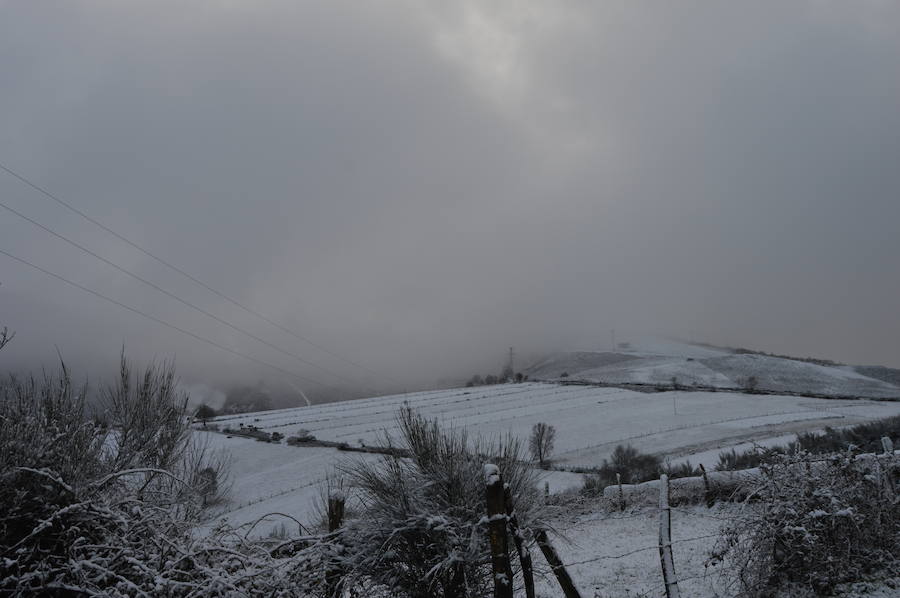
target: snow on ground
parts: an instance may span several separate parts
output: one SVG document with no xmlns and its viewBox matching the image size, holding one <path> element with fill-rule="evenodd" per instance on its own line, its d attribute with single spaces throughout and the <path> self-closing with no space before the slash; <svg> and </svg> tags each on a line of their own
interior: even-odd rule
<svg viewBox="0 0 900 598">
<path fill-rule="evenodd" d="M 622 512 L 607 512 L 598 505 L 583 502 L 579 504 L 548 505 L 548 524 L 560 533 L 550 539 L 582 595 L 598 598 L 640 597 L 647 598 L 665 598 L 658 548 L 659 510 L 654 507 L 633 508 Z M 729 569 L 728 562 L 713 564 L 710 558 L 722 529 L 746 516 L 753 507 L 745 504 L 718 503 L 711 508 L 697 505 L 677 506 L 671 509 L 672 547 L 676 577 L 681 595 L 693 598 L 718 598 L 735 595 L 737 586 L 733 570 Z M 834 595 L 844 598 L 886 598 L 900 596 L 900 576 L 875 581 L 850 583 L 834 588 Z M 541 598 L 554 598 L 561 595 L 560 586 L 539 554 L 535 559 L 536 566 L 546 573 L 536 578 L 536 595 Z M 778 598 L 787 598 L 794 593 L 781 593 Z M 524 596 L 524 591 L 518 590 L 516 596 Z"/>
<path fill-rule="evenodd" d="M 750 377 L 755 377 L 758 388 L 776 392 L 792 392 L 875 398 L 900 398 L 900 372 L 886 368 L 874 368 L 819 365 L 798 360 L 757 354 L 741 354 L 728 350 L 669 340 L 650 340 L 630 344 L 613 352 L 574 352 L 554 354 L 525 370 L 533 379 L 556 380 L 563 378 L 609 383 L 671 384 L 674 377 L 678 384 L 712 386 L 725 389 L 742 388 Z"/>
<path fill-rule="evenodd" d="M 538 363 L 530 367 L 526 370 L 530 377 L 537 379 L 556 379 L 562 377 L 566 374 L 574 374 L 615 365 L 630 361 L 639 361 L 641 356 L 615 352 L 569 352 L 551 355 Z"/>
<path fill-rule="evenodd" d="M 673 462 L 689 461 L 692 465 L 697 466 L 702 464 L 708 471 L 714 470 L 719 461 L 719 456 L 723 451 L 723 447 L 717 447 L 712 449 L 704 450 L 685 451 L 673 456 Z M 734 450 L 739 453 L 751 450 L 755 448 L 764 448 L 776 446 L 784 446 L 795 440 L 796 434 L 786 434 L 788 435 L 777 436 L 761 439 L 757 441 L 746 442 L 730 446 L 727 450 Z"/>
<path fill-rule="evenodd" d="M 548 470 L 550 471 L 538 470 L 538 488 L 543 491 L 548 487 L 551 494 L 557 494 L 572 489 L 579 489 L 583 487 L 585 476 L 581 474 L 562 471 Z"/>
<path fill-rule="evenodd" d="M 588 505 L 581 509 L 566 506 L 550 507 L 550 523 L 562 535 L 551 539 L 578 588 L 584 596 L 613 597 L 645 596 L 657 598 L 665 596 L 658 549 L 659 520 L 657 508 L 647 508 L 608 513 Z M 721 577 L 717 567 L 705 567 L 709 553 L 722 526 L 740 511 L 740 506 L 725 504 L 709 509 L 695 505 L 672 510 L 673 557 L 681 595 L 699 598 L 730 595 L 723 585 L 728 579 Z M 559 585 L 550 574 L 536 582 L 536 595 L 548 598 L 561 595 Z M 543 565 L 543 559 L 538 556 L 538 563 Z"/>
<path fill-rule="evenodd" d="M 229 502 L 214 509 L 211 523 L 225 520 L 234 525 L 250 524 L 271 513 L 280 513 L 261 522 L 252 532 L 257 536 L 264 536 L 284 524 L 288 530 L 297 530 L 297 523 L 284 515 L 289 515 L 308 527 L 316 525 L 321 514 L 318 509 L 327 478 L 336 478 L 342 465 L 348 465 L 359 460 L 370 461 L 381 459 L 381 455 L 342 452 L 328 447 L 296 447 L 283 444 L 262 442 L 251 439 L 198 430 L 195 434 L 200 435 L 208 444 L 209 449 L 227 454 L 231 461 L 231 489 Z M 555 494 L 571 488 L 580 488 L 583 484 L 583 476 L 575 473 L 538 470 L 538 487 L 543 491 L 548 483 L 550 492 Z"/>
<path fill-rule="evenodd" d="M 592 381 L 600 381 L 612 383 L 671 384 L 674 377 L 679 385 L 702 385 L 723 388 L 733 388 L 738 386 L 730 378 L 695 359 L 691 360 L 681 357 L 649 357 L 638 360 L 584 371 L 577 374 L 577 378 Z"/>
<path fill-rule="evenodd" d="M 550 527 L 558 532 L 551 539 L 581 595 L 599 598 L 628 597 L 665 598 L 658 547 L 660 518 L 657 506 L 633 507 L 622 512 L 605 510 L 596 499 L 580 499 L 556 505 L 548 505 L 546 518 Z M 672 550 L 680 594 L 694 598 L 717 598 L 735 595 L 737 590 L 735 573 L 727 561 L 723 563 L 710 557 L 719 546 L 719 538 L 724 527 L 739 524 L 742 517 L 752 516 L 753 504 L 720 502 L 709 508 L 699 505 L 684 505 L 671 507 Z M 881 578 L 877 577 L 871 581 L 843 584 L 834 589 L 834 595 L 846 598 L 886 598 L 900 595 L 900 576 Z M 545 574 L 536 579 L 537 597 L 549 598 L 561 595 L 560 587 L 541 556 L 536 556 L 536 567 Z M 779 598 L 793 596 L 794 592 L 778 593 Z M 525 596 L 521 590 L 515 595 Z"/>
<path fill-rule="evenodd" d="M 660 454 L 675 463 L 685 460 L 714 469 L 721 451 L 789 443 L 798 432 L 846 426 L 900 414 L 900 402 L 822 399 L 800 396 L 688 391 L 646 393 L 620 388 L 534 382 L 430 391 L 215 418 L 218 428 L 252 426 L 289 436 L 308 432 L 320 440 L 370 446 L 386 444 L 385 438 L 398 436 L 397 412 L 406 405 L 450 428 L 464 429 L 472 436 L 492 438 L 511 433 L 526 443 L 533 424 L 543 422 L 556 426 L 555 464 L 566 466 L 596 467 L 620 444 L 630 444 L 642 451 Z M 529 371 L 553 379 L 565 371 L 573 378 L 611 382 L 671 383 L 672 376 L 682 385 L 700 384 L 726 388 L 739 387 L 748 376 L 757 376 L 760 388 L 879 397 L 900 395 L 900 388 L 847 367 L 831 367 L 759 355 L 745 355 L 672 341 L 637 342 L 616 352 L 583 352 L 552 355 Z M 214 519 L 249 525 L 272 513 L 251 532 L 262 537 L 284 526 L 289 533 L 296 532 L 294 518 L 308 526 L 316 524 L 325 480 L 344 462 L 384 458 L 378 455 L 345 452 L 329 447 L 290 446 L 200 430 L 212 447 L 232 455 L 233 485 L 230 502 L 219 506 Z M 652 506 L 608 514 L 595 503 L 571 497 L 569 504 L 548 507 L 551 526 L 563 534 L 553 540 L 584 596 L 664 596 L 657 549 L 658 513 Z M 678 507 L 673 513 L 674 558 L 682 595 L 704 598 L 731 594 L 718 570 L 704 566 L 721 526 L 739 514 L 739 505 L 718 505 L 711 510 L 701 506 Z M 562 471 L 540 471 L 538 486 L 556 494 L 582 486 L 583 476 Z M 538 595 L 547 598 L 561 594 L 554 578 L 550 575 L 538 581 Z"/>
<path fill-rule="evenodd" d="M 222 428 L 254 425 L 267 432 L 280 432 L 287 437 L 306 429 L 320 440 L 372 445 L 383 444 L 384 434 L 397 435 L 396 411 L 405 404 L 451 428 L 464 428 L 472 435 L 491 437 L 511 433 L 526 442 L 534 423 L 545 422 L 556 427 L 555 463 L 562 465 L 587 467 L 599 465 L 618 444 L 629 443 L 641 450 L 671 456 L 673 461 L 702 458 L 705 465 L 714 465 L 719 451 L 734 445 L 762 442 L 800 431 L 853 424 L 871 419 L 900 414 L 900 402 L 842 401 L 790 396 L 756 395 L 722 392 L 679 392 L 644 393 L 616 388 L 527 383 L 421 392 L 340 403 L 220 417 L 212 422 Z M 269 512 L 283 512 L 306 523 L 311 522 L 324 479 L 341 463 L 351 459 L 379 459 L 377 455 L 348 453 L 325 447 L 297 447 L 208 432 L 198 432 L 207 435 L 213 448 L 220 448 L 233 456 L 233 481 L 232 502 L 221 507 L 218 515 L 236 524 L 248 523 Z M 542 472 L 554 493 L 582 484 L 580 476 L 561 472 Z M 257 529 L 264 534 L 274 526 L 267 523 Z"/>
<path fill-rule="evenodd" d="M 223 426 L 254 425 L 268 432 L 278 431 L 288 436 L 307 429 L 316 439 L 370 445 L 383 444 L 385 434 L 397 435 L 396 411 L 405 403 L 450 428 L 464 428 L 472 435 L 496 437 L 507 432 L 526 440 L 534 423 L 545 422 L 557 427 L 555 460 L 564 465 L 595 466 L 620 443 L 631 443 L 647 452 L 667 453 L 703 442 L 723 442 L 737 436 L 739 442 L 828 425 L 845 425 L 900 412 L 900 403 L 852 402 L 789 396 L 676 391 L 659 393 L 643 393 L 624 389 L 527 383 L 417 393 L 219 418 L 215 421 Z"/>
<path fill-rule="evenodd" d="M 223 452 L 231 458 L 231 490 L 228 503 L 217 507 L 213 514 L 213 521 L 227 520 L 232 525 L 251 523 L 269 513 L 282 513 L 298 519 L 304 525 L 315 524 L 317 503 L 327 478 L 334 475 L 335 467 L 346 461 L 349 454 L 322 447 L 292 447 L 284 444 L 268 443 L 236 436 L 231 438 L 212 432 L 194 431 L 208 441 L 210 450 Z M 297 524 L 285 517 L 275 516 L 259 525 L 254 531 L 257 535 L 264 535 L 283 524 L 295 531 Z M 373 459 L 378 456 L 354 453 L 352 458 Z"/>
<path fill-rule="evenodd" d="M 730 350 L 723 348 L 695 344 L 674 339 L 656 338 L 643 338 L 627 342 L 627 348 L 622 351 L 630 354 L 644 356 L 677 356 L 697 359 L 715 357 L 731 354 Z"/>
</svg>

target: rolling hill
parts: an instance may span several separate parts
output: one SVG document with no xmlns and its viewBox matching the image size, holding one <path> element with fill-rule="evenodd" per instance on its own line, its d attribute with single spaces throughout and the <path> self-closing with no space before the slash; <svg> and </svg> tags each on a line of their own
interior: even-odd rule
<svg viewBox="0 0 900 598">
<path fill-rule="evenodd" d="M 668 385 L 676 384 L 682 387 L 698 386 L 726 390 L 739 390 L 745 388 L 751 378 L 756 389 L 761 391 L 838 397 L 883 399 L 900 398 L 900 371 L 884 367 L 846 366 L 737 350 L 670 341 L 653 340 L 635 344 L 615 352 L 570 352 L 553 354 L 526 369 L 525 373 L 532 379 L 555 381 L 563 380 L 613 384 Z"/>
</svg>

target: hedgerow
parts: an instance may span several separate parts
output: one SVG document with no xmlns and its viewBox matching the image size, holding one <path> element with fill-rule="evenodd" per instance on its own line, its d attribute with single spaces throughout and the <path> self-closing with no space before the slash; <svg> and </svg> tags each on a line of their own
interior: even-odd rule
<svg viewBox="0 0 900 598">
<path fill-rule="evenodd" d="M 755 504 L 746 517 L 740 517 L 725 528 L 713 561 L 728 560 L 736 573 L 735 595 L 751 597 L 771 596 L 780 591 L 792 596 L 828 594 L 839 583 L 864 580 L 879 573 L 895 571 L 900 567 L 900 502 L 896 493 L 900 475 L 900 459 L 895 455 L 868 456 L 860 457 L 850 451 L 818 458 L 807 453 L 776 457 L 772 463 L 761 465 L 762 482 L 751 494 Z"/>
</svg>

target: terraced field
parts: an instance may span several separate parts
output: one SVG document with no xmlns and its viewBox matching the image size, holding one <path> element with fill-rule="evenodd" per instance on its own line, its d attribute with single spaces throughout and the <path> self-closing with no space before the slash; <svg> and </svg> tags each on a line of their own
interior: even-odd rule
<svg viewBox="0 0 900 598">
<path fill-rule="evenodd" d="M 630 443 L 644 451 L 660 453 L 677 459 L 694 457 L 712 465 L 718 449 L 830 425 L 841 426 L 900 413 L 900 402 L 826 400 L 792 396 L 756 395 L 722 392 L 678 392 L 644 393 L 630 390 L 584 386 L 567 386 L 549 383 L 526 383 L 414 393 L 315 406 L 219 417 L 212 422 L 221 428 L 238 428 L 241 424 L 292 437 L 304 429 L 320 440 L 370 446 L 384 444 L 385 435 L 397 435 L 396 413 L 405 404 L 451 428 L 464 428 L 472 435 L 491 437 L 510 433 L 526 441 L 534 423 L 545 422 L 557 428 L 555 460 L 560 465 L 589 466 L 598 464 L 620 443 Z M 223 507 L 220 515 L 241 523 L 272 511 L 280 511 L 306 521 L 314 514 L 313 504 L 323 480 L 345 459 L 379 459 L 378 455 L 363 455 L 322 447 L 297 447 L 205 432 L 212 445 L 233 455 L 234 486 L 231 503 Z M 548 478 L 555 489 L 579 483 L 578 476 L 556 472 Z"/>
</svg>

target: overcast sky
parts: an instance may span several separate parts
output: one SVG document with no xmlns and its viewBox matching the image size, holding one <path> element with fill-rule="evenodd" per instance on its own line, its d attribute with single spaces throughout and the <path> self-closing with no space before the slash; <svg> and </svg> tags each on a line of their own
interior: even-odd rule
<svg viewBox="0 0 900 598">
<path fill-rule="evenodd" d="M 612 327 L 622 341 L 639 334 L 663 335 L 900 368 L 900 2 L 888 1 L 703 2 L 287 1 L 11 1 L 0 2 L 0 162 L 123 235 L 238 301 L 351 361 L 410 384 L 500 366 L 510 344 L 524 355 L 557 349 L 606 349 Z M 0 323 L 18 331 L 17 340 L 0 354 L 0 366 L 53 365 L 57 352 L 86 371 L 113 362 L 122 344 L 136 360 L 174 356 L 184 379 L 216 385 L 286 376 L 156 324 L 0 255 Z M 0 208 L 0 249 L 225 346 L 329 385 L 337 380 L 177 303 Z M 156 284 L 287 351 L 355 380 L 368 374 L 260 321 L 161 265 L 0 171 L 0 201 Z"/>
</svg>

